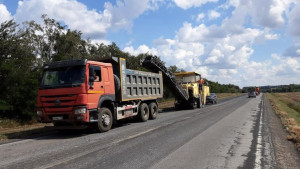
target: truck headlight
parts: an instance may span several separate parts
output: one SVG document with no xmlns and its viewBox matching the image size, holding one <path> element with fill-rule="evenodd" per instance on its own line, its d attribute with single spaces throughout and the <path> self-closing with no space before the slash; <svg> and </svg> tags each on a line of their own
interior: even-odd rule
<svg viewBox="0 0 300 169">
<path fill-rule="evenodd" d="M 42 116 L 43 112 L 42 110 L 37 110 L 36 114 L 37 112 L 37 116 Z"/>
<path fill-rule="evenodd" d="M 75 108 L 74 110 L 74 114 L 86 114 L 87 112 L 87 108 L 85 107 L 81 107 L 79 108 Z"/>
</svg>

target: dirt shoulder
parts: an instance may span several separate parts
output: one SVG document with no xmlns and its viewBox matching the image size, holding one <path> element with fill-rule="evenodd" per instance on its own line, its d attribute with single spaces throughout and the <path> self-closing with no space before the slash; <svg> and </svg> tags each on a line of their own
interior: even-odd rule
<svg viewBox="0 0 300 169">
<path fill-rule="evenodd" d="M 297 150 L 295 145 L 291 142 L 287 140 L 287 136 L 288 134 L 281 123 L 281 121 L 274 111 L 270 103 L 270 102 L 264 94 L 264 112 L 268 117 L 268 123 L 271 134 L 272 142 L 273 147 L 277 166 L 277 168 L 286 168 L 290 169 L 290 168 L 294 169 L 295 168 L 299 169 L 300 167 L 300 154 Z"/>
<path fill-rule="evenodd" d="M 48 127 L 50 126 L 54 126 L 52 124 L 36 123 L 32 124 L 6 128 L 0 128 L 0 142 L 3 142 L 12 139 L 18 139 L 29 138 L 36 135 L 40 135 L 45 134 L 52 131 L 52 129 Z"/>
</svg>

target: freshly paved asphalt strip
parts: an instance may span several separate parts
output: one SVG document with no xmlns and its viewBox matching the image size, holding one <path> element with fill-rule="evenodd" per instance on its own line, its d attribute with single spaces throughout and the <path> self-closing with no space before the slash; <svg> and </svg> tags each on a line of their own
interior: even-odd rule
<svg viewBox="0 0 300 169">
<path fill-rule="evenodd" d="M 264 103 L 261 96 L 249 99 L 245 96 L 241 96 L 215 105 L 209 105 L 202 109 L 176 111 L 159 114 L 158 119 L 142 123 L 130 121 L 125 122 L 106 133 L 81 132 L 77 132 L 65 135 L 63 134 L 56 134 L 39 138 L 19 141 L 0 145 L 0 168 L 106 168 L 110 169 L 115 168 L 125 169 L 152 168 L 246 168 L 271 168 L 275 166 L 273 151 L 269 140 L 267 123 L 264 122 L 264 112 L 262 108 Z"/>
</svg>

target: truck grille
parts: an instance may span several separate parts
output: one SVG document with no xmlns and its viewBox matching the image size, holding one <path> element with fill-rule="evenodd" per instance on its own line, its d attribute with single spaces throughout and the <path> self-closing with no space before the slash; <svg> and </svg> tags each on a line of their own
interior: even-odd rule
<svg viewBox="0 0 300 169">
<path fill-rule="evenodd" d="M 72 110 L 73 105 L 74 107 L 77 97 L 77 95 L 42 95 L 41 97 L 40 95 L 42 106 L 46 112 L 50 113 L 61 112 L 71 112 Z"/>
</svg>

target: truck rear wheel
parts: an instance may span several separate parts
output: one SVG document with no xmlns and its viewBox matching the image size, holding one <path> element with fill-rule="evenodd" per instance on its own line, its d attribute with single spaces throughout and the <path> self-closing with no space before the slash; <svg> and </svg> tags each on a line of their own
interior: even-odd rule
<svg viewBox="0 0 300 169">
<path fill-rule="evenodd" d="M 149 104 L 149 108 L 150 114 L 149 113 L 150 117 L 148 118 L 152 119 L 156 119 L 157 117 L 158 111 L 158 107 L 156 103 L 154 102 L 153 102 Z"/>
<path fill-rule="evenodd" d="M 111 129 L 113 120 L 111 111 L 109 110 L 111 109 L 105 108 L 101 108 L 98 114 L 98 128 L 100 131 L 101 132 L 105 132 L 110 130 Z"/>
<path fill-rule="evenodd" d="M 198 98 L 197 101 L 197 108 L 201 108 L 201 98 Z"/>
<path fill-rule="evenodd" d="M 146 103 L 142 103 L 140 106 L 139 113 L 140 120 L 143 122 L 147 121 L 149 118 L 149 108 L 147 104 Z"/>
<path fill-rule="evenodd" d="M 174 105 L 176 111 L 177 111 L 181 110 L 181 106 L 177 104 Z"/>
<path fill-rule="evenodd" d="M 197 108 L 197 100 L 195 99 L 190 103 L 189 104 L 190 108 L 193 109 Z"/>
</svg>

